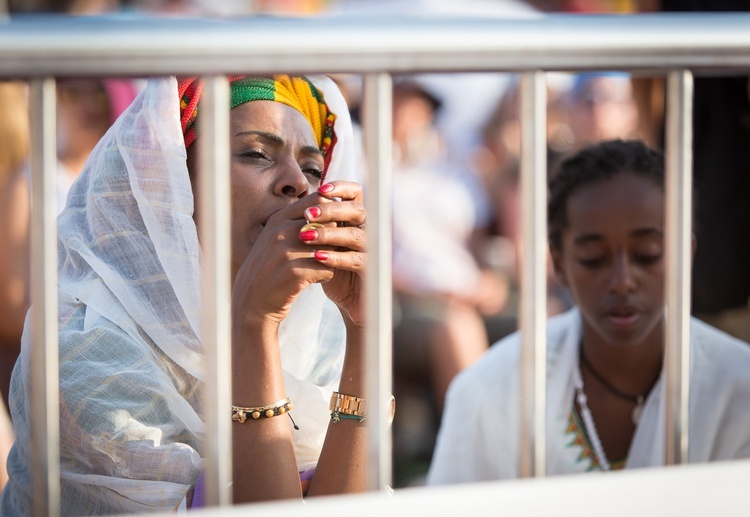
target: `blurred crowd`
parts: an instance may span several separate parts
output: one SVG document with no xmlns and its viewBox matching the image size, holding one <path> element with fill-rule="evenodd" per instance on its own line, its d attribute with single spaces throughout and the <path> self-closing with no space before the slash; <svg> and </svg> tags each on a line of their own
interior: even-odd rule
<svg viewBox="0 0 750 517">
<path fill-rule="evenodd" d="M 516 330 L 519 291 L 520 245 L 519 208 L 520 131 L 518 78 L 513 74 L 431 74 L 394 77 L 393 97 L 393 324 L 394 390 L 399 410 L 394 423 L 394 486 L 420 485 L 430 463 L 446 388 L 456 373 L 470 364 L 498 340 Z M 696 218 L 700 244 L 695 258 L 694 313 L 744 340 L 750 339 L 750 254 L 747 225 L 750 220 L 750 156 L 746 143 L 750 134 L 750 92 L 747 77 L 697 79 L 695 91 L 695 183 L 699 193 Z M 86 15 L 140 14 L 150 16 L 363 14 L 422 14 L 533 17 L 552 12 L 595 12 L 680 11 L 676 2 L 511 0 L 436 1 L 230 0 L 129 0 L 7 1 L 11 15 L 46 12 Z M 661 77 L 635 76 L 617 70 L 578 74 L 548 73 L 547 124 L 549 171 L 559 158 L 583 146 L 604 139 L 638 137 L 657 149 L 664 146 L 664 82 Z M 0 298 L 0 392 L 6 397 L 29 301 L 29 156 L 28 85 L 22 81 L 0 82 Z M 64 208 L 66 193 L 98 140 L 143 86 L 139 80 L 114 78 L 63 78 L 57 82 L 58 210 Z M 334 77 L 346 95 L 355 122 L 361 122 L 361 77 L 341 75 Z M 549 268 L 547 308 L 550 316 L 567 310 L 572 302 Z M 3 462 L 13 435 L 6 409 L 0 405 L 0 458 Z"/>
</svg>

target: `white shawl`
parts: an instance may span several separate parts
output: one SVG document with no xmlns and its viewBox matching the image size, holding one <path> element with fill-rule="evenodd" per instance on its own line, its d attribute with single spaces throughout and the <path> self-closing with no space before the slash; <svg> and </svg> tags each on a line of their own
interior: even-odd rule
<svg viewBox="0 0 750 517">
<path fill-rule="evenodd" d="M 186 165 L 186 154 L 179 118 L 179 102 L 175 78 L 153 79 L 97 145 L 69 195 L 66 208 L 59 218 L 59 310 L 62 515 L 174 510 L 203 469 L 201 438 L 204 432 L 200 397 L 203 357 L 200 338 L 201 315 L 199 245 L 193 217 L 193 197 Z M 344 351 L 344 326 L 338 311 L 317 284 L 302 293 L 279 331 L 286 388 L 295 405 L 294 417 L 301 430 L 293 433 L 300 471 L 316 464 L 328 422 L 328 397 L 338 382 Z M 31 513 L 29 392 L 30 329 L 27 317 L 21 355 L 12 378 L 11 407 L 18 440 L 9 459 L 10 482 L 0 500 L 0 515 L 27 515 Z M 351 124 L 345 102 L 332 80 L 316 76 L 310 79 L 323 93 L 330 110 L 337 114 L 335 129 L 338 139 L 327 178 L 347 180 L 354 163 Z"/>
<path fill-rule="evenodd" d="M 520 334 L 516 333 L 495 344 L 477 363 L 458 375 L 449 389 L 444 415 L 428 478 L 428 484 L 443 484 L 517 478 L 519 461 L 520 375 Z M 691 463 L 750 457 L 750 346 L 693 318 L 691 324 L 690 437 L 688 458 Z M 573 443 L 566 429 L 573 402 L 575 381 L 581 375 L 578 366 L 578 350 L 581 334 L 580 312 L 575 308 L 552 319 L 547 324 L 547 452 L 546 467 L 549 475 L 585 472 L 591 469 L 591 460 L 581 457 L 582 447 Z M 626 468 L 663 466 L 665 429 L 663 384 L 661 376 L 647 400 L 628 454 Z"/>
</svg>

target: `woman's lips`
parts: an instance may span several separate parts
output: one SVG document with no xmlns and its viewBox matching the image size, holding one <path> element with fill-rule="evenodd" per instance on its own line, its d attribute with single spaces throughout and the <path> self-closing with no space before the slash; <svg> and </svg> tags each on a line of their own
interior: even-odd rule
<svg viewBox="0 0 750 517">
<path fill-rule="evenodd" d="M 607 312 L 607 318 L 614 326 L 627 326 L 632 325 L 639 319 L 639 313 L 633 308 L 628 307 L 626 308 L 620 308 Z"/>
</svg>

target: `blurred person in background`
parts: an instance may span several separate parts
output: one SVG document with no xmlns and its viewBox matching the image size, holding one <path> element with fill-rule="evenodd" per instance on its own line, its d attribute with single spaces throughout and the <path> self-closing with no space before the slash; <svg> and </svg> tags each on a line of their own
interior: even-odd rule
<svg viewBox="0 0 750 517">
<path fill-rule="evenodd" d="M 58 172 L 58 211 L 63 210 L 68 190 L 82 170 L 85 163 L 98 141 L 136 96 L 138 89 L 133 80 L 112 78 L 92 79 L 63 78 L 57 81 L 57 138 Z"/>
<path fill-rule="evenodd" d="M 393 134 L 394 156 L 393 191 L 394 392 L 405 407 L 394 427 L 394 444 L 397 472 L 403 472 L 409 462 L 414 471 L 407 475 L 418 478 L 420 456 L 426 471 L 447 386 L 457 373 L 472 363 L 487 349 L 490 343 L 484 318 L 500 312 L 505 307 L 508 289 L 506 279 L 482 262 L 475 245 L 485 232 L 487 223 L 486 202 L 476 179 L 465 165 L 453 161 L 446 155 L 444 138 L 435 126 L 435 117 L 441 106 L 441 101 L 422 77 L 410 77 L 397 79 L 393 94 Z M 397 484 L 407 482 L 398 475 Z"/>
<path fill-rule="evenodd" d="M 2 395 L 0 402 L 0 491 L 7 480 L 6 459 L 13 440 L 13 430 L 7 410 L 8 385 L 11 371 L 20 346 L 20 337 L 28 302 L 27 278 L 29 241 L 27 232 L 30 202 L 27 183 L 23 174 L 23 168 L 28 156 L 30 142 L 27 93 L 26 84 L 14 82 L 0 82 L 0 238 L 3 248 L 0 258 L 0 369 L 1 378 L 0 391 Z"/>
<path fill-rule="evenodd" d="M 57 138 L 58 172 L 56 189 L 58 214 L 64 209 L 68 192 L 94 147 L 110 126 L 135 97 L 138 88 L 130 79 L 62 79 L 57 82 Z M 28 159 L 28 146 L 18 145 L 12 149 L 17 157 L 24 153 L 20 166 L 15 171 L 11 171 L 2 192 L 5 201 L 0 206 L 0 231 L 6 232 L 6 247 L 0 255 L 0 283 L 4 288 L 0 290 L 0 308 L 4 308 L 0 328 L 3 344 L 3 363 L 0 369 L 0 388 L 6 397 L 12 369 L 19 352 L 24 319 L 30 303 L 30 255 L 29 244 L 30 222 L 30 165 Z M 28 106 L 24 98 L 24 103 L 15 104 L 13 109 L 22 109 L 24 120 L 28 126 Z"/>
<path fill-rule="evenodd" d="M 482 145 L 478 146 L 470 160 L 491 199 L 492 209 L 492 237 L 486 248 L 491 261 L 510 278 L 511 294 L 503 319 L 495 318 L 491 334 L 491 344 L 517 329 L 517 311 L 519 291 L 521 255 L 520 214 L 520 150 L 521 143 L 519 83 L 514 79 L 491 111 L 482 128 Z M 547 111 L 548 168 L 553 166 L 557 156 L 570 147 L 573 138 L 567 120 L 565 101 L 572 79 L 566 74 L 548 74 Z M 550 256 L 548 261 L 547 308 L 549 317 L 571 308 L 572 301 L 567 290 L 555 279 Z"/>
<path fill-rule="evenodd" d="M 2 383 L 0 387 L 6 403 L 10 373 L 18 351 L 23 322 L 29 302 L 28 295 L 29 220 L 30 210 L 30 201 L 28 183 L 24 172 L 27 162 L 30 142 L 27 86 L 23 83 L 3 82 L 0 86 L 0 242 L 4 243 L 0 257 L 0 331 L 0 339 L 2 354 Z"/>
<path fill-rule="evenodd" d="M 637 136 L 639 117 L 638 107 L 635 99 L 631 75 L 623 73 L 610 72 L 608 73 L 586 73 L 578 74 L 567 97 L 570 130 L 573 138 L 573 145 L 579 148 L 604 140 L 620 138 L 632 138 Z"/>
</svg>

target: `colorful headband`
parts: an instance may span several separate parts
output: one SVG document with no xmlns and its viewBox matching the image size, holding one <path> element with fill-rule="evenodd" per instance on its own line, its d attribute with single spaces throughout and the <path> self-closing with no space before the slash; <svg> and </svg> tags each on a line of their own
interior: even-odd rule
<svg viewBox="0 0 750 517">
<path fill-rule="evenodd" d="M 327 171 L 336 141 L 334 126 L 336 115 L 329 111 L 322 94 L 307 78 L 297 76 L 277 75 L 272 77 L 229 76 L 230 90 L 230 109 L 250 101 L 265 100 L 283 103 L 299 111 L 310 123 L 324 159 L 324 170 Z M 178 83 L 178 91 L 180 98 L 180 117 L 186 148 L 190 147 L 197 137 L 195 122 L 198 112 L 198 106 L 203 86 L 202 81 L 196 77 L 182 78 Z"/>
</svg>

